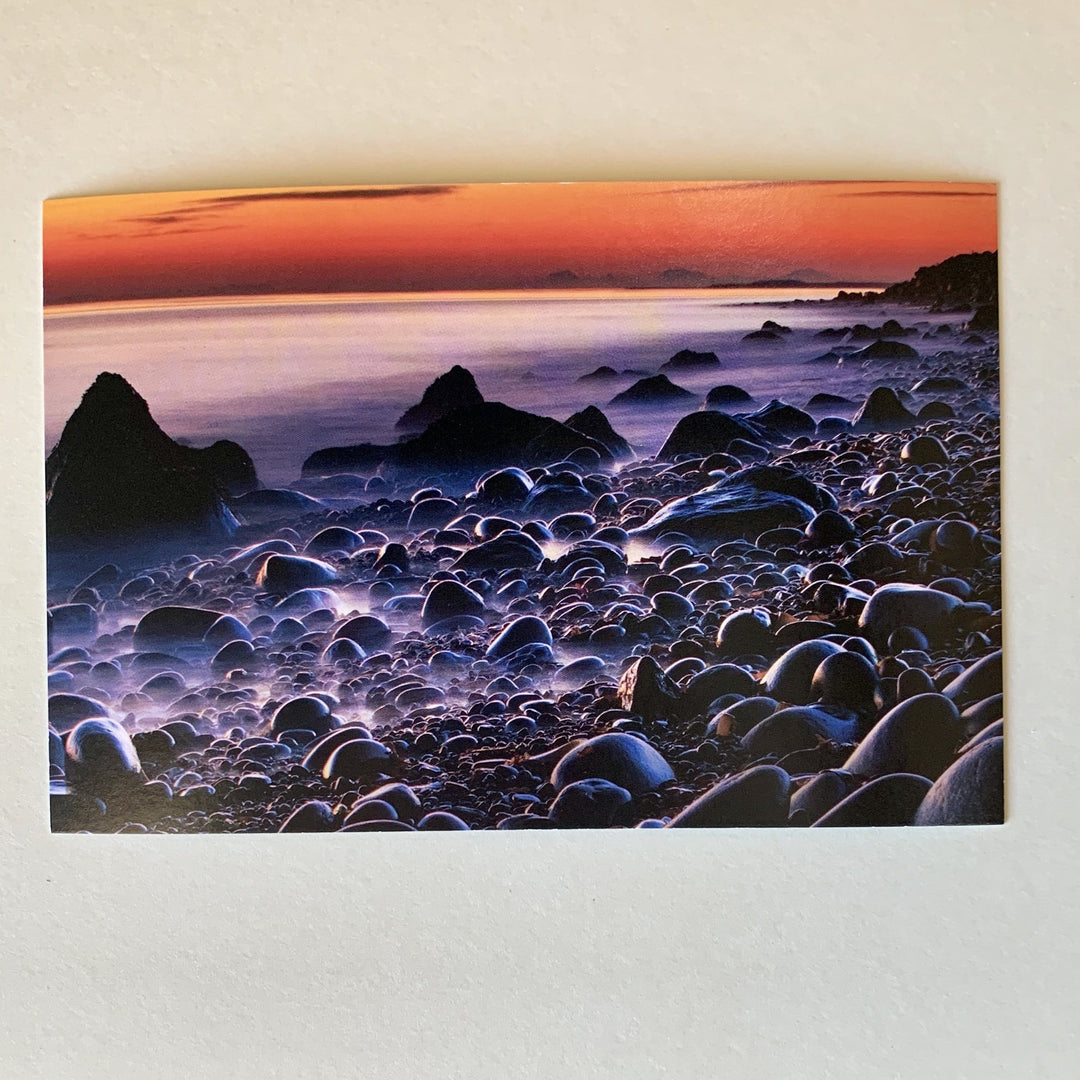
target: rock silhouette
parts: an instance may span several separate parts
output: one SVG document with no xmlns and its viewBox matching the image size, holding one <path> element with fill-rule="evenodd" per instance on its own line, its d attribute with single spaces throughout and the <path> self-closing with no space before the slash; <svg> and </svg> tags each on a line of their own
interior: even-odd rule
<svg viewBox="0 0 1080 1080">
<path fill-rule="evenodd" d="M 154 420 L 144 399 L 120 375 L 104 372 L 96 378 L 69 419 L 60 438 L 46 460 L 46 518 L 50 544 L 62 546 L 81 543 L 189 533 L 210 538 L 225 538 L 235 531 L 238 524 L 225 499 L 257 487 L 258 481 L 251 459 L 239 445 L 223 440 L 204 450 L 185 447 L 171 439 Z"/>
<path fill-rule="evenodd" d="M 449 371 L 437 377 L 425 390 L 419 403 L 409 408 L 398 420 L 394 426 L 399 430 L 420 431 L 457 409 L 483 404 L 484 400 L 471 373 L 459 365 L 454 365 Z"/>
</svg>

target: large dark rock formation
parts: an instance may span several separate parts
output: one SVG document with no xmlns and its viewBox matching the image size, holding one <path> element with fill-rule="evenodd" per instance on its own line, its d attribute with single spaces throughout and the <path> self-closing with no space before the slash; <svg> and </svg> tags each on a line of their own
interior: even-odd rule
<svg viewBox="0 0 1080 1080">
<path fill-rule="evenodd" d="M 164 433 L 152 417 L 147 403 L 119 374 L 101 373 L 84 395 L 46 461 L 46 517 L 50 545 L 64 546 L 186 535 L 229 537 L 239 524 L 225 502 L 228 497 L 259 486 L 251 457 L 236 443 L 222 441 L 202 450 L 180 445 Z"/>
<path fill-rule="evenodd" d="M 392 446 L 365 444 L 353 447 L 337 447 L 316 451 L 303 462 L 303 475 L 320 475 L 343 471 L 371 470 L 383 465 L 407 472 L 467 473 L 508 466 L 526 467 L 550 463 L 564 458 L 581 448 L 594 449 L 605 467 L 613 464 L 613 455 L 605 444 L 553 419 L 514 409 L 502 403 L 486 402 L 457 410 L 431 424 L 422 434 Z"/>
<path fill-rule="evenodd" d="M 758 441 L 761 437 L 758 431 L 737 418 L 715 411 L 699 411 L 688 415 L 679 420 L 656 456 L 661 460 L 669 461 L 682 454 L 692 454 L 704 456 L 714 453 L 727 451 L 732 441 L 738 439 Z"/>
<path fill-rule="evenodd" d="M 682 349 L 660 366 L 662 371 L 671 370 L 695 370 L 720 367 L 720 361 L 715 352 L 707 351 L 696 351 L 688 349 Z"/>
<path fill-rule="evenodd" d="M 755 466 L 743 470 L 694 494 L 673 500 L 662 507 L 642 527 L 632 530 L 632 534 L 654 539 L 666 532 L 678 532 L 700 541 L 723 541 L 738 538 L 753 538 L 768 529 L 791 526 L 802 527 L 814 518 L 815 510 L 823 508 L 823 492 L 809 480 L 796 472 L 773 466 Z"/>
<path fill-rule="evenodd" d="M 627 389 L 612 398 L 610 404 L 660 404 L 675 401 L 693 399 L 695 395 L 670 381 L 665 375 L 657 375 L 640 379 Z"/>
<path fill-rule="evenodd" d="M 606 446 L 616 460 L 626 460 L 635 456 L 628 442 L 613 429 L 605 414 L 597 407 L 591 405 L 569 417 L 566 422 L 566 426 L 599 442 Z"/>
<path fill-rule="evenodd" d="M 878 297 L 884 301 L 929 305 L 941 310 L 957 310 L 975 308 L 986 305 L 996 309 L 998 300 L 998 262 L 996 250 L 978 253 L 960 254 L 928 267 L 920 267 L 910 280 L 887 287 Z"/>
<path fill-rule="evenodd" d="M 454 365 L 449 371 L 437 377 L 425 390 L 420 402 L 408 409 L 396 423 L 396 429 L 410 431 L 421 431 L 429 425 L 458 409 L 483 404 L 484 399 L 477 387 L 473 375 L 460 365 Z"/>
</svg>

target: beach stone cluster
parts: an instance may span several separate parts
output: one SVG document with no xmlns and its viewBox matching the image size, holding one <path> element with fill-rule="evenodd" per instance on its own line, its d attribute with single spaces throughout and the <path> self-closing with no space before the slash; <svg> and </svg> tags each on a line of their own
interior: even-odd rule
<svg viewBox="0 0 1080 1080">
<path fill-rule="evenodd" d="M 991 348 L 917 359 L 898 349 L 868 358 L 867 393 L 851 425 L 816 423 L 799 403 L 779 402 L 737 417 L 703 407 L 677 422 L 657 457 L 632 459 L 599 407 L 571 419 L 586 431 L 573 449 L 574 424 L 530 432 L 533 460 L 545 438 L 554 449 L 544 464 L 437 469 L 435 465 L 325 475 L 358 496 L 347 509 L 261 496 L 231 534 L 210 534 L 190 551 L 138 564 L 107 562 L 52 590 L 49 611 L 49 761 L 53 829 L 100 832 L 346 832 L 505 829 L 800 827 L 992 824 L 1004 820 L 1004 726 L 1000 573 L 999 441 Z M 458 369 L 403 419 L 452 426 L 454 396 L 476 390 Z M 712 364 L 711 354 L 687 352 L 668 371 Z M 943 406 L 920 420 L 917 405 L 929 395 Z M 716 401 L 739 403 L 738 387 L 720 387 Z"/>
</svg>

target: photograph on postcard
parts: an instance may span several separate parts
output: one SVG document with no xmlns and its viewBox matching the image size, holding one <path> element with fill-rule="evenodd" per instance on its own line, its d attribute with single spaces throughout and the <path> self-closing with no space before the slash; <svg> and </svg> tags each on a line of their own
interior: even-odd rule
<svg viewBox="0 0 1080 1080">
<path fill-rule="evenodd" d="M 762 181 L 403 185 L 199 191 L 55 199 L 44 203 L 44 417 L 48 602 L 47 723 L 51 825 L 55 832 L 172 833 L 977 825 L 1004 821 L 997 228 L 997 190 L 992 183 Z"/>
</svg>

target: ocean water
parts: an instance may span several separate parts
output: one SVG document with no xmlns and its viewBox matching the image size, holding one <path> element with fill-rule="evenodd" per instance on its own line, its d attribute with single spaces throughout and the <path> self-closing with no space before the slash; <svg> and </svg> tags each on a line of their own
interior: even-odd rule
<svg viewBox="0 0 1080 1080">
<path fill-rule="evenodd" d="M 50 449 L 85 390 L 101 370 L 121 373 L 147 401 L 156 420 L 171 436 L 200 446 L 222 437 L 236 440 L 250 452 L 263 482 L 277 487 L 294 481 L 307 454 L 327 446 L 397 441 L 394 422 L 421 394 L 431 380 L 457 363 L 471 370 L 484 398 L 561 419 L 591 403 L 604 409 L 615 428 L 644 454 L 657 450 L 677 418 L 696 407 L 692 402 L 658 410 L 607 405 L 611 398 L 684 348 L 716 352 L 724 366 L 699 373 L 667 372 L 672 381 L 700 395 L 719 383 L 739 384 L 763 404 L 775 396 L 802 407 L 814 393 L 865 395 L 868 376 L 856 367 L 828 368 L 805 364 L 833 344 L 813 337 L 818 329 L 898 316 L 907 325 L 920 325 L 913 314 L 880 305 L 852 307 L 814 304 L 786 306 L 792 299 L 825 299 L 836 295 L 834 289 L 472 293 L 273 298 L 49 309 L 45 316 L 45 449 Z M 781 343 L 747 343 L 741 338 L 770 318 L 794 329 Z M 601 364 L 638 373 L 599 383 L 576 380 Z M 851 415 L 855 406 L 828 410 L 831 415 Z"/>
</svg>

